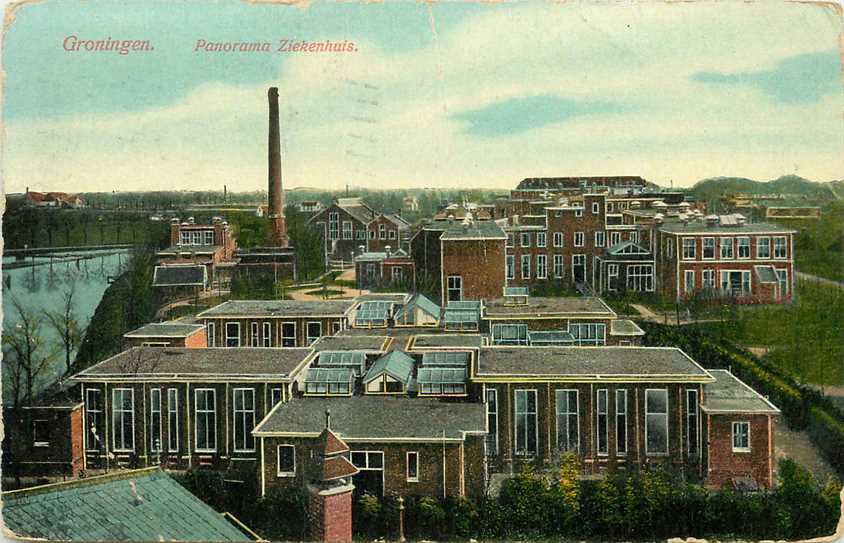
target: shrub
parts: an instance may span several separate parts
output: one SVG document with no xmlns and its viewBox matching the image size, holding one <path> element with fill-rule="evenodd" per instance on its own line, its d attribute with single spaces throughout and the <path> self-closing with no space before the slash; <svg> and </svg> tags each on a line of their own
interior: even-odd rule
<svg viewBox="0 0 844 543">
<path fill-rule="evenodd" d="M 310 521 L 307 498 L 304 492 L 298 488 L 290 488 L 286 489 L 278 489 L 257 500 L 250 526 L 264 537 L 273 540 L 302 540 L 308 538 Z M 241 519 L 247 521 L 246 517 Z"/>
</svg>

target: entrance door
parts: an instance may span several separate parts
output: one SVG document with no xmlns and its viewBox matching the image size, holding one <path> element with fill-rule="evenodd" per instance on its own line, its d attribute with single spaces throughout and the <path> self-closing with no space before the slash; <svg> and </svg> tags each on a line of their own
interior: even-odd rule
<svg viewBox="0 0 844 543">
<path fill-rule="evenodd" d="M 368 494 L 378 497 L 382 497 L 384 493 L 384 461 L 383 452 L 379 451 L 351 451 L 351 462 L 361 471 L 353 477 L 353 482 L 355 487 L 354 496 L 356 498 L 361 495 Z"/>
<path fill-rule="evenodd" d="M 572 255 L 572 262 L 573 278 L 576 283 L 581 283 L 585 281 L 585 255 Z"/>
</svg>

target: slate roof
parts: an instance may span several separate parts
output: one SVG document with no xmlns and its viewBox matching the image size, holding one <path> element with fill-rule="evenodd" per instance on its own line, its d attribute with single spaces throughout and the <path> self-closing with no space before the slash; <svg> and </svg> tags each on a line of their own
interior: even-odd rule
<svg viewBox="0 0 844 543">
<path fill-rule="evenodd" d="M 412 349 L 446 348 L 453 347 L 480 348 L 482 344 L 482 336 L 478 334 L 421 334 L 415 336 L 411 345 Z"/>
<path fill-rule="evenodd" d="M 485 408 L 484 403 L 449 403 L 431 399 L 365 395 L 339 398 L 296 398 L 276 408 L 252 431 L 255 436 L 265 435 L 308 434 L 317 437 L 325 426 L 324 413 L 327 408 L 331 411 L 331 429 L 345 442 L 389 438 L 397 439 L 438 441 L 442 439 L 461 440 L 464 432 L 486 433 Z"/>
<path fill-rule="evenodd" d="M 214 244 L 197 244 L 195 245 L 180 245 L 170 246 L 158 252 L 159 255 L 174 253 L 179 254 L 191 253 L 204 254 L 213 253 L 224 248 L 220 245 Z"/>
<path fill-rule="evenodd" d="M 338 202 L 338 206 L 357 220 L 365 225 L 374 219 L 374 214 L 368 206 L 364 205 L 345 205 Z"/>
<path fill-rule="evenodd" d="M 180 378 L 198 380 L 205 378 L 222 377 L 233 380 L 240 378 L 247 380 L 264 379 L 289 379 L 297 371 L 312 351 L 307 348 L 204 348 L 152 347 L 132 347 L 74 375 L 73 380 L 98 380 L 119 378 L 123 380 Z"/>
<path fill-rule="evenodd" d="M 694 233 L 731 234 L 737 235 L 750 234 L 780 233 L 784 234 L 791 233 L 797 233 L 794 229 L 777 224 L 767 223 L 749 223 L 742 225 L 725 225 L 719 224 L 708 226 L 705 221 L 691 221 L 686 224 L 680 221 L 672 222 L 665 222 L 658 230 L 669 233 L 688 234 Z"/>
<path fill-rule="evenodd" d="M 159 468 L 149 468 L 139 470 L 121 471 L 106 475 L 3 493 L 3 519 L 7 527 L 20 537 L 58 540 L 95 541 L 249 541 L 250 539 L 222 516 L 192 494 Z"/>
<path fill-rule="evenodd" d="M 310 301 L 292 300 L 231 300 L 222 303 L 197 315 L 198 318 L 239 317 L 274 317 L 343 316 L 357 303 L 352 300 Z"/>
<path fill-rule="evenodd" d="M 588 316 L 596 316 L 606 318 L 611 318 L 616 316 L 615 312 L 604 303 L 600 298 L 594 297 L 539 297 L 529 296 L 526 304 L 514 305 L 511 301 L 504 298 L 498 298 L 486 301 L 484 314 L 487 318 L 491 317 L 546 316 L 569 314 Z"/>
<path fill-rule="evenodd" d="M 311 348 L 316 351 L 362 351 L 371 353 L 376 352 L 384 352 L 386 344 L 389 340 L 388 336 L 368 335 L 344 335 L 340 336 L 326 336 L 322 337 L 312 344 Z"/>
<path fill-rule="evenodd" d="M 484 221 L 475 221 L 467 225 L 460 222 L 451 223 L 448 228 L 444 231 L 440 238 L 442 240 L 481 239 L 506 239 L 507 237 L 503 229 L 494 221 L 490 220 Z"/>
<path fill-rule="evenodd" d="M 409 383 L 413 375 L 414 362 L 413 358 L 398 350 L 393 350 L 377 359 L 366 373 L 363 379 L 363 383 L 368 383 L 380 375 L 386 373 L 396 379 L 406 384 Z"/>
<path fill-rule="evenodd" d="M 207 279 L 207 271 L 204 265 L 178 265 L 174 266 L 156 266 L 154 270 L 153 286 L 165 287 L 166 286 L 204 286 Z"/>
<path fill-rule="evenodd" d="M 485 347 L 480 350 L 478 361 L 477 380 L 496 379 L 506 377 L 540 380 L 544 379 L 576 381 L 598 381 L 609 378 L 622 379 L 626 381 L 663 382 L 681 381 L 710 382 L 714 379 L 700 366 L 680 349 L 669 347 Z"/>
<path fill-rule="evenodd" d="M 156 337 L 173 337 L 184 338 L 204 329 L 204 326 L 200 324 L 188 324 L 173 322 L 166 322 L 162 323 L 149 323 L 137 329 L 124 334 L 124 337 L 131 338 Z"/>
<path fill-rule="evenodd" d="M 610 335 L 637 336 L 642 336 L 646 334 L 635 322 L 625 319 L 615 319 L 610 322 Z"/>
<path fill-rule="evenodd" d="M 702 411 L 709 413 L 758 413 L 777 414 L 781 411 L 770 402 L 743 382 L 726 370 L 720 369 L 709 369 L 709 373 L 717 380 L 704 386 Z"/>
</svg>

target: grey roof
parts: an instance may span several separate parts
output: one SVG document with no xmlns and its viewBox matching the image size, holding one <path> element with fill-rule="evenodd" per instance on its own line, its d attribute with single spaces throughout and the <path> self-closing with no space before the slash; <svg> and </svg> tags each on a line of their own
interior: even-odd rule
<svg viewBox="0 0 844 543">
<path fill-rule="evenodd" d="M 778 283 L 778 277 L 775 270 L 772 266 L 754 266 L 754 270 L 758 278 L 761 283 Z"/>
<path fill-rule="evenodd" d="M 123 337 L 132 338 L 155 337 L 174 337 L 183 338 L 204 329 L 204 326 L 200 324 L 189 324 L 174 322 L 166 322 L 162 323 L 149 323 L 135 330 L 126 333 Z"/>
<path fill-rule="evenodd" d="M 605 318 L 615 317 L 615 313 L 599 298 L 593 297 L 538 297 L 530 296 L 525 304 L 515 305 L 504 297 L 486 301 L 484 317 L 508 317 L 529 316 L 533 317 L 559 315 L 594 316 Z"/>
<path fill-rule="evenodd" d="M 357 220 L 365 225 L 369 223 L 374 218 L 374 214 L 368 206 L 364 205 L 342 205 L 338 202 L 338 206 Z"/>
<path fill-rule="evenodd" d="M 163 287 L 172 286 L 204 286 L 207 279 L 207 271 L 204 265 L 169 265 L 167 266 L 156 266 L 154 270 L 153 282 L 153 286 Z"/>
<path fill-rule="evenodd" d="M 201 318 L 234 317 L 273 317 L 344 316 L 353 306 L 356 302 L 351 300 L 311 301 L 288 300 L 229 300 L 196 315 Z"/>
<path fill-rule="evenodd" d="M 192 494 L 158 467 L 136 470 L 114 472 L 110 474 L 37 487 L 2 494 L 4 524 L 18 537 L 52 540 L 103 541 L 250 541 L 248 537 L 217 512 Z"/>
<path fill-rule="evenodd" d="M 413 375 L 414 359 L 401 351 L 397 350 L 393 350 L 377 359 L 366 373 L 363 379 L 363 383 L 368 383 L 380 375 L 386 373 L 397 380 L 407 384 L 409 383 Z"/>
<path fill-rule="evenodd" d="M 344 398 L 297 398 L 278 406 L 253 431 L 254 435 L 291 434 L 305 434 L 316 436 L 325 428 L 325 410 L 330 409 L 332 430 L 345 441 L 365 441 L 369 439 L 423 440 L 438 441 L 442 439 L 461 440 L 464 432 L 486 433 L 485 408 L 483 403 L 449 403 L 431 399 L 364 395 Z"/>
<path fill-rule="evenodd" d="M 786 227 L 781 225 L 769 223 L 750 223 L 742 225 L 724 225 L 720 224 L 712 225 L 707 225 L 705 221 L 691 221 L 686 224 L 678 221 L 676 222 L 665 222 L 658 230 L 669 233 L 688 234 L 694 233 L 729 234 L 740 235 L 744 234 L 787 233 L 797 233 L 794 229 Z"/>
<path fill-rule="evenodd" d="M 507 238 L 505 232 L 495 221 L 489 220 L 483 221 L 475 221 L 470 224 L 464 224 L 461 222 L 452 223 L 444 232 L 440 238 L 442 240 L 481 239 L 499 239 L 503 240 Z"/>
<path fill-rule="evenodd" d="M 170 246 L 158 252 L 157 254 L 169 254 L 173 253 L 178 254 L 188 254 L 192 253 L 203 254 L 210 254 L 222 248 L 222 245 L 212 244 L 198 244 L 196 245 L 180 245 Z"/>
<path fill-rule="evenodd" d="M 528 379 L 559 379 L 575 381 L 600 381 L 607 378 L 615 378 L 630 381 L 661 382 L 678 380 L 700 382 L 708 382 L 713 380 L 705 370 L 679 349 L 671 347 L 485 347 L 480 350 L 478 362 L 477 378 L 521 377 Z"/>
<path fill-rule="evenodd" d="M 625 319 L 615 319 L 610 322 L 610 335 L 639 336 L 645 335 L 645 332 L 633 321 Z"/>
<path fill-rule="evenodd" d="M 461 347 L 468 348 L 480 348 L 482 345 L 482 336 L 478 334 L 423 334 L 417 335 L 413 338 L 412 349 L 445 348 L 457 348 Z"/>
<path fill-rule="evenodd" d="M 343 335 L 341 336 L 324 336 L 317 340 L 311 347 L 316 351 L 362 351 L 370 353 L 379 353 L 384 351 L 389 338 L 382 335 Z"/>
<path fill-rule="evenodd" d="M 776 414 L 780 412 L 773 404 L 729 372 L 722 369 L 709 369 L 709 373 L 715 378 L 715 382 L 706 384 L 704 387 L 702 411 L 709 413 L 761 413 Z"/>
<path fill-rule="evenodd" d="M 198 380 L 217 377 L 234 380 L 240 378 L 247 380 L 264 379 L 286 380 L 299 368 L 312 351 L 306 348 L 230 348 L 132 347 L 74 375 L 74 380 L 100 380 L 104 379 L 139 380 L 183 379 Z"/>
<path fill-rule="evenodd" d="M 367 262 L 381 262 L 387 258 L 386 252 L 365 252 L 361 254 L 354 257 L 354 261 Z"/>
<path fill-rule="evenodd" d="M 541 331 L 528 331 L 528 340 L 531 345 L 570 345 L 574 343 L 574 338 L 572 334 L 566 331 L 556 330 L 545 330 Z"/>
</svg>

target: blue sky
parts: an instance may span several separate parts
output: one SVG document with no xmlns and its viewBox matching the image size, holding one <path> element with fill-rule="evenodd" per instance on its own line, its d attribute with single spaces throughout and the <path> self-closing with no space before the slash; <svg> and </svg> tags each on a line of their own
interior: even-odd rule
<svg viewBox="0 0 844 543">
<path fill-rule="evenodd" d="M 682 186 L 708 176 L 735 175 L 766 179 L 793 172 L 818 181 L 844 177 L 841 66 L 837 43 L 840 19 L 833 10 L 818 5 L 787 3 L 658 3 L 615 5 L 516 3 L 500 4 L 405 3 L 290 6 L 240 2 L 75 2 L 50 0 L 18 9 L 4 42 L 5 190 L 103 190 L 231 188 L 249 191 L 266 185 L 266 87 L 276 85 L 281 93 L 285 185 L 337 188 L 349 183 L 367 187 L 456 186 L 510 187 L 523 177 L 545 175 L 642 175 L 657 182 Z M 280 39 L 354 41 L 358 52 L 309 54 L 194 52 L 196 41 L 277 43 Z M 64 52 L 62 42 L 70 34 L 85 39 L 144 39 L 154 44 L 152 53 Z"/>
</svg>

